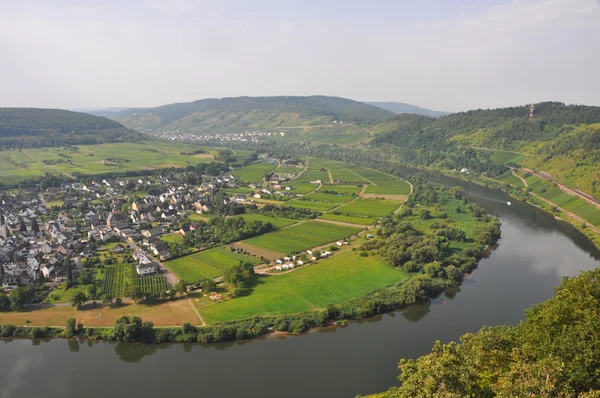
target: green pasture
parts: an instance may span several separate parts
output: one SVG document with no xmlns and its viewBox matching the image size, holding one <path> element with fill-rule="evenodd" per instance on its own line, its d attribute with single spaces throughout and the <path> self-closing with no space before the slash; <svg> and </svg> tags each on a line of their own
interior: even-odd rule
<svg viewBox="0 0 600 398">
<path fill-rule="evenodd" d="M 206 279 L 212 279 L 223 275 L 224 271 L 229 268 L 238 265 L 240 261 L 251 262 L 256 265 L 261 261 L 256 258 L 231 251 L 223 246 L 217 248 L 208 250 L 179 258 L 174 260 L 168 261 L 165 265 L 170 269 L 181 279 L 190 282 Z"/>
<path fill-rule="evenodd" d="M 288 274 L 257 278 L 256 285 L 250 295 L 241 297 L 199 308 L 202 317 L 209 323 L 223 322 L 244 319 L 256 316 L 270 316 L 306 312 L 325 307 L 329 304 L 341 303 L 408 278 L 406 274 L 399 270 L 386 265 L 384 260 L 378 257 L 361 257 L 353 252 L 349 251 L 311 265 Z"/>
<path fill-rule="evenodd" d="M 242 242 L 248 245 L 266 249 L 284 254 L 298 252 L 320 246 L 355 234 L 361 230 L 360 228 L 344 226 L 313 221 L 310 221 L 292 226 L 288 228 L 262 235 L 244 241 Z"/>
<path fill-rule="evenodd" d="M 362 199 L 362 198 L 347 204 L 337 209 L 335 211 L 344 214 L 373 217 L 381 217 L 393 213 L 400 205 L 399 201 L 395 201 L 376 199 Z"/>
</svg>

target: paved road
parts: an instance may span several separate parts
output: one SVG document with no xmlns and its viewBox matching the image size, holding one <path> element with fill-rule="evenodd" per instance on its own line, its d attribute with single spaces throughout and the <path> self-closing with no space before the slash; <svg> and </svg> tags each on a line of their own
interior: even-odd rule
<svg viewBox="0 0 600 398">
<path fill-rule="evenodd" d="M 130 241 L 131 240 L 126 240 L 126 242 L 130 248 L 131 248 L 135 251 L 140 251 L 144 253 L 149 259 L 159 264 L 161 268 L 161 273 L 172 286 L 175 286 L 179 282 L 179 278 L 163 263 L 147 253 L 143 250 L 135 243 Z"/>
</svg>

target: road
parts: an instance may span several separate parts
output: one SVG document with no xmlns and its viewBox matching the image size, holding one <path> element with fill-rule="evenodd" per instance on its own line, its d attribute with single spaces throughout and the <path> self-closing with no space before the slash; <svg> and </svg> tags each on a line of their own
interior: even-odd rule
<svg viewBox="0 0 600 398">
<path fill-rule="evenodd" d="M 126 242 L 131 249 L 135 251 L 140 251 L 144 253 L 150 260 L 159 264 L 161 268 L 161 273 L 172 286 L 175 286 L 179 281 L 176 275 L 163 263 L 147 253 L 139 247 L 136 243 L 131 241 L 127 239 Z"/>
<path fill-rule="evenodd" d="M 586 220 L 572 212 L 561 207 L 549 200 L 540 196 L 533 192 L 528 192 L 532 195 L 550 205 L 555 207 L 563 213 L 567 215 L 571 218 L 579 222 L 588 226 L 588 228 L 595 232 L 595 233 L 600 234 L 600 229 L 599 229 L 592 225 Z M 529 186 L 526 180 L 517 174 L 515 172 L 513 168 L 511 168 L 512 173 L 517 177 L 524 183 L 525 187 L 529 187 Z"/>
</svg>

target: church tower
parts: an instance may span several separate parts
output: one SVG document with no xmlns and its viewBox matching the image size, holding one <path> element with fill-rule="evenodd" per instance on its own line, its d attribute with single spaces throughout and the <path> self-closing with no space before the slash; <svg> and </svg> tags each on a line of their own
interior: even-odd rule
<svg viewBox="0 0 600 398">
<path fill-rule="evenodd" d="M 4 239 L 7 239 L 7 232 L 6 221 L 1 209 L 0 210 L 0 237 Z"/>
</svg>

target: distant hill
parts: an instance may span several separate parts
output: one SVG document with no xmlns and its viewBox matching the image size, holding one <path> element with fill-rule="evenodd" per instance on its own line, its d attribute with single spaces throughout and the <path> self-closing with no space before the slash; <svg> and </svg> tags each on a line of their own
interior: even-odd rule
<svg viewBox="0 0 600 398">
<path fill-rule="evenodd" d="M 196 134 L 235 132 L 257 129 L 275 129 L 287 127 L 330 125 L 339 121 L 360 126 L 368 126 L 393 116 L 392 112 L 374 106 L 343 98 L 322 96 L 277 96 L 273 97 L 243 97 L 199 100 L 194 102 L 170 104 L 154 108 L 135 108 L 113 113 L 103 113 L 126 126 L 141 132 L 154 134 L 169 131 L 183 131 Z"/>
<path fill-rule="evenodd" d="M 420 165 L 436 165 L 443 168 L 455 168 L 460 165 L 466 167 L 466 159 L 473 156 L 467 151 L 477 148 L 518 152 L 527 155 L 520 162 L 525 166 L 548 172 L 562 181 L 589 193 L 596 194 L 596 187 L 600 178 L 600 106 L 568 105 L 558 102 L 535 103 L 534 119 L 529 121 L 529 105 L 505 108 L 460 112 L 437 118 L 415 115 L 399 115 L 371 127 L 370 131 L 374 133 L 373 145 L 382 148 L 396 148 L 408 162 Z M 481 170 L 488 170 L 487 165 Z"/>
<path fill-rule="evenodd" d="M 115 121 L 105 118 L 83 113 L 57 109 L 17 108 L 0 108 L 0 146 L 52 146 L 64 144 L 93 144 L 103 142 L 138 141 L 145 139 L 143 135 L 127 128 Z"/>
<path fill-rule="evenodd" d="M 449 112 L 437 111 L 419 107 L 414 105 L 404 103 L 394 102 L 363 102 L 366 104 L 371 105 L 387 110 L 396 114 L 414 114 L 428 116 L 433 117 L 437 117 L 450 114 Z"/>
</svg>

